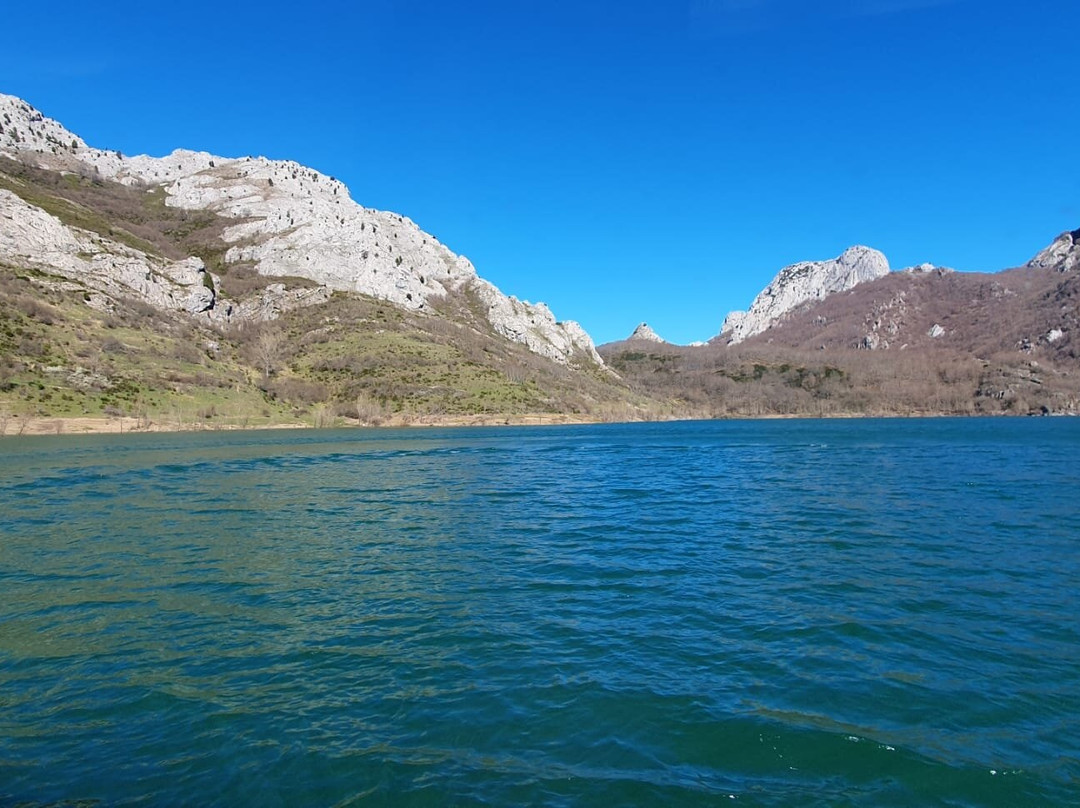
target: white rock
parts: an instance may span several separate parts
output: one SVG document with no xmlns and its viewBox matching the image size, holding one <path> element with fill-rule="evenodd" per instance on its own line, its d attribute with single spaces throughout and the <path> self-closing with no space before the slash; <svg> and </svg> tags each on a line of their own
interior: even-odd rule
<svg viewBox="0 0 1080 808">
<path fill-rule="evenodd" d="M 877 279 L 889 273 L 889 266 L 884 254 L 865 246 L 852 246 L 834 260 L 801 262 L 785 267 L 757 297 L 746 312 L 731 312 L 725 319 L 720 334 L 727 334 L 728 344 L 738 343 L 771 327 L 786 313 L 806 302 L 821 299 L 833 293 L 849 289 L 860 283 Z"/>
<path fill-rule="evenodd" d="M 209 310 L 213 308 L 215 301 L 215 296 L 214 292 L 205 286 L 200 285 L 193 288 L 190 292 L 184 304 L 185 310 L 191 314 L 198 314 Z"/>
<path fill-rule="evenodd" d="M 50 168 L 86 166 L 103 177 L 130 185 L 164 185 L 167 205 L 188 209 L 206 209 L 237 222 L 222 234 L 231 245 L 225 256 L 227 262 L 252 261 L 259 273 L 274 277 L 303 277 L 335 290 L 354 291 L 390 301 L 405 308 L 425 310 L 430 299 L 470 287 L 487 302 L 488 316 L 495 331 L 563 364 L 583 355 L 602 365 L 590 336 L 575 322 L 558 322 L 545 306 L 512 299 L 478 276 L 469 260 L 452 252 L 404 216 L 362 207 L 351 199 L 347 188 L 335 179 L 291 161 L 275 161 L 260 157 L 227 158 L 182 149 L 160 158 L 145 156 L 125 157 L 116 152 L 95 149 L 18 98 L 0 95 L 0 153 L 22 156 Z M 291 303 L 286 296 L 269 295 L 255 305 L 271 312 Z M 252 307 L 236 306 L 235 313 L 244 316 Z M 290 301 L 314 300 L 315 296 L 305 295 Z"/>
<path fill-rule="evenodd" d="M 936 273 L 940 275 L 954 272 L 954 269 L 947 267 L 935 265 L 931 263 L 923 263 L 918 265 L 901 269 L 899 272 L 906 274 L 925 274 Z"/>
<path fill-rule="evenodd" d="M 496 332 L 513 341 L 521 343 L 533 351 L 561 363 L 567 363 L 580 352 L 593 361 L 602 364 L 591 339 L 581 326 L 573 321 L 556 322 L 554 316 L 544 303 L 532 304 L 504 295 L 490 282 L 477 278 L 472 282 L 471 286 Z"/>
<path fill-rule="evenodd" d="M 26 102 L 14 96 L 0 94 L 0 144 L 0 152 L 29 152 L 53 156 L 71 155 L 88 148 L 83 140 L 69 131 L 56 121 L 46 117 Z"/>
<path fill-rule="evenodd" d="M 1062 232 L 1048 247 L 1041 251 L 1027 263 L 1026 267 L 1037 268 L 1055 268 L 1062 272 L 1071 271 L 1080 267 L 1080 230 Z"/>
<path fill-rule="evenodd" d="M 1049 343 L 1053 343 L 1063 338 L 1064 334 L 1063 330 L 1056 328 L 1049 330 L 1046 336 L 1046 341 Z"/>
<path fill-rule="evenodd" d="M 927 333 L 930 338 L 936 339 L 941 337 L 945 335 L 946 331 L 941 325 L 935 323 Z"/>
<path fill-rule="evenodd" d="M 628 340 L 641 340 L 658 343 L 664 343 L 667 341 L 662 338 L 646 323 L 642 322 L 637 326 L 633 332 L 628 338 Z"/>
<path fill-rule="evenodd" d="M 68 227 L 55 217 L 6 190 L 0 190 L 0 260 L 13 265 L 37 269 L 44 274 L 74 282 L 77 288 L 98 292 L 113 299 L 136 298 L 162 309 L 177 311 L 187 310 L 193 292 L 210 293 L 202 284 L 203 262 L 195 257 L 175 262 L 155 257 L 94 234 Z"/>
<path fill-rule="evenodd" d="M 737 331 L 741 331 L 744 323 L 748 315 L 747 311 L 737 310 L 733 310 L 726 315 L 721 325 L 720 334 L 733 333 Z"/>
<path fill-rule="evenodd" d="M 223 312 L 225 320 L 230 322 L 236 320 L 242 321 L 251 320 L 259 322 L 277 319 L 283 313 L 292 309 L 324 303 L 331 298 L 331 290 L 324 286 L 309 288 L 287 288 L 283 283 L 270 284 L 255 295 L 247 297 L 241 302 L 228 304 Z"/>
</svg>

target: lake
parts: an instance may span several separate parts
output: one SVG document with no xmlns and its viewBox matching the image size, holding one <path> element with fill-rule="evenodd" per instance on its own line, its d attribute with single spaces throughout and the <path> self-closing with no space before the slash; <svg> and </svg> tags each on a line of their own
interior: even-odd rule
<svg viewBox="0 0 1080 808">
<path fill-rule="evenodd" d="M 702 805 L 1015 805 L 1080 803 L 1080 419 L 985 419 L 699 422 L 545 427 L 196 433 L 0 439 L 0 805 L 102 804 L 107 805 Z"/>
</svg>

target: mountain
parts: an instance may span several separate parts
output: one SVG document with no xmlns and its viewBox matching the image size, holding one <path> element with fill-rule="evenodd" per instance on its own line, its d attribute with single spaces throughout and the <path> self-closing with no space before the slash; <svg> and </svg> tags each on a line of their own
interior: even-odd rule
<svg viewBox="0 0 1080 808">
<path fill-rule="evenodd" d="M 662 338 L 646 323 L 642 321 L 635 329 L 627 339 L 630 340 L 640 340 L 658 343 L 664 343 L 667 341 Z"/>
<path fill-rule="evenodd" d="M 890 273 L 885 256 L 867 248 L 852 248 L 834 261 L 799 263 L 783 269 L 746 312 L 729 315 L 720 337 L 700 348 L 645 344 L 639 340 L 612 343 L 598 348 L 610 366 L 643 393 L 672 401 L 674 407 L 703 417 L 779 415 L 1037 413 L 1080 413 L 1080 333 L 1080 230 L 1063 233 L 1023 267 L 992 273 L 962 273 L 929 264 Z"/>
<path fill-rule="evenodd" d="M 671 346 L 643 322 L 628 340 L 596 348 L 577 323 L 557 321 L 545 305 L 518 301 L 479 277 L 472 265 L 402 215 L 363 208 L 336 179 L 292 162 L 178 150 L 166 157 L 130 157 L 94 147 L 18 98 L 0 95 L 0 435 L 44 424 L 66 431 L 78 417 L 135 419 L 141 428 L 444 422 L 478 417 L 495 421 L 565 418 L 596 420 L 789 415 L 1080 413 L 1080 230 L 1063 233 L 1022 267 L 991 274 L 961 273 L 928 264 L 891 273 L 884 255 L 867 247 L 852 247 L 833 260 L 801 262 L 782 269 L 745 312 L 730 313 L 718 338 L 705 345 Z"/>
<path fill-rule="evenodd" d="M 1080 230 L 1062 232 L 1048 247 L 1041 251 L 1025 265 L 1030 268 L 1047 268 L 1054 269 L 1060 272 L 1069 272 L 1080 268 Z"/>
<path fill-rule="evenodd" d="M 852 246 L 835 259 L 824 261 L 804 261 L 784 267 L 767 287 L 756 297 L 747 311 L 734 311 L 728 314 L 721 327 L 720 337 L 730 344 L 735 344 L 766 330 L 781 319 L 786 313 L 807 302 L 821 300 L 834 293 L 852 288 L 858 284 L 876 279 L 889 273 L 889 264 L 883 254 L 867 247 Z"/>
<path fill-rule="evenodd" d="M 71 418 L 130 417 L 144 427 L 249 426 L 289 423 L 396 423 L 481 417 L 491 419 L 547 417 L 618 420 L 670 415 L 664 405 L 636 392 L 604 366 L 588 335 L 574 322 L 558 322 L 548 307 L 511 298 L 480 277 L 471 264 L 401 215 L 361 207 L 339 181 L 293 162 L 251 157 L 227 158 L 181 149 L 164 158 L 128 157 L 90 145 L 19 98 L 0 96 L 0 433 L 24 430 L 28 419 L 56 418 L 56 429 L 71 429 Z"/>
<path fill-rule="evenodd" d="M 893 272 L 793 310 L 751 339 L 753 343 L 807 350 L 865 350 L 879 352 L 946 352 L 973 357 L 1038 355 L 1045 360 L 1068 362 L 1075 360 L 1072 337 L 1080 327 L 1080 320 L 1075 303 L 1080 281 L 1071 234 L 1064 234 L 1022 267 L 994 273 L 962 273 L 939 267 Z"/>
<path fill-rule="evenodd" d="M 155 195 L 162 206 L 215 216 L 218 247 L 209 266 L 193 257 L 164 262 L 145 246 L 75 231 L 14 192 L 0 193 L 0 214 L 15 224 L 5 228 L 0 259 L 13 260 L 21 256 L 43 261 L 64 277 L 91 285 L 104 297 L 124 292 L 153 305 L 205 312 L 210 320 L 273 317 L 280 306 L 320 302 L 332 291 L 358 292 L 419 312 L 451 293 L 472 295 L 497 333 L 559 363 L 601 362 L 587 333 L 575 322 L 558 322 L 548 307 L 511 298 L 477 275 L 474 266 L 402 215 L 365 208 L 353 201 L 342 182 L 294 162 L 254 157 L 228 158 L 179 149 L 165 157 L 129 156 L 93 147 L 19 98 L 0 94 L 0 154 L 70 176 L 114 182 Z M 284 280 L 299 278 L 314 282 L 321 291 L 287 296 L 275 289 L 273 305 L 262 296 L 231 300 L 219 294 L 220 276 L 236 270 Z"/>
</svg>

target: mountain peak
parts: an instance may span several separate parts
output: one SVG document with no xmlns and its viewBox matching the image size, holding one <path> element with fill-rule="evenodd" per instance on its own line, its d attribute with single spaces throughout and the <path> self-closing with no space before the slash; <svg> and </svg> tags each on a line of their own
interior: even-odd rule
<svg viewBox="0 0 1080 808">
<path fill-rule="evenodd" d="M 56 121 L 47 117 L 27 102 L 17 97 L 0 93 L 0 150 L 11 152 L 36 152 L 51 156 L 69 156 L 87 148 L 86 143 Z"/>
<path fill-rule="evenodd" d="M 822 299 L 831 294 L 849 289 L 861 283 L 887 275 L 890 270 L 886 257 L 880 251 L 861 245 L 847 248 L 838 258 L 824 261 L 803 261 L 784 267 L 767 287 L 756 297 L 747 311 L 735 311 L 728 314 L 721 328 L 721 334 L 728 334 L 728 343 L 738 343 L 769 328 L 788 312 L 806 302 Z"/>
<path fill-rule="evenodd" d="M 655 332 L 646 322 L 642 322 L 637 326 L 633 332 L 628 338 L 630 340 L 641 340 L 659 343 L 667 342 Z"/>
<path fill-rule="evenodd" d="M 1033 268 L 1054 268 L 1064 273 L 1080 267 L 1080 229 L 1072 231 L 1067 231 L 1061 234 L 1049 245 L 1028 262 L 1026 266 Z"/>
</svg>

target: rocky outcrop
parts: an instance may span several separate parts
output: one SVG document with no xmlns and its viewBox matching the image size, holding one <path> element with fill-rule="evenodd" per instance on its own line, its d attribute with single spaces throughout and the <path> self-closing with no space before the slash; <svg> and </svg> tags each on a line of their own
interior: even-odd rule
<svg viewBox="0 0 1080 808">
<path fill-rule="evenodd" d="M 214 278 L 207 279 L 207 273 L 202 261 L 196 257 L 174 262 L 150 255 L 110 239 L 65 225 L 59 219 L 24 201 L 12 192 L 0 189 L 0 261 L 38 271 L 46 284 L 67 281 L 84 290 L 88 302 L 101 308 L 108 308 L 127 298 L 141 300 L 160 309 L 198 314 L 213 309 L 216 300 Z"/>
<path fill-rule="evenodd" d="M 87 150 L 87 144 L 56 121 L 45 117 L 42 113 L 23 100 L 13 96 L 0 94 L 0 150 L 8 152 L 35 152 L 46 157 L 62 158 Z"/>
<path fill-rule="evenodd" d="M 857 347 L 869 350 L 889 349 L 896 338 L 900 336 L 913 307 L 909 304 L 907 291 L 900 290 L 887 299 L 876 301 L 867 313 L 864 320 L 865 335 Z"/>
<path fill-rule="evenodd" d="M 365 208 L 353 201 L 344 183 L 297 163 L 256 157 L 224 158 L 202 152 L 178 150 L 165 157 L 125 157 L 118 152 L 96 149 L 17 97 L 0 95 L 0 153 L 19 156 L 45 168 L 81 172 L 133 186 L 163 187 L 169 207 L 209 211 L 236 222 L 222 233 L 227 246 L 225 262 L 251 262 L 260 274 L 272 277 L 304 277 L 329 289 L 356 292 L 387 300 L 407 309 L 430 311 L 429 300 L 469 289 L 484 299 L 494 331 L 564 365 L 577 356 L 601 363 L 590 336 L 576 323 L 557 321 L 547 307 L 510 298 L 479 277 L 467 258 L 455 254 L 405 216 Z M 205 311 L 214 304 L 203 291 L 191 290 L 180 306 L 189 311 Z M 271 293 L 276 304 L 236 305 L 233 312 L 271 311 L 284 299 Z M 319 296 L 303 295 L 294 302 L 315 300 Z M 36 249 L 24 244 L 17 249 L 36 254 Z M 69 263 L 67 270 L 75 271 L 83 265 Z"/>
<path fill-rule="evenodd" d="M 471 284 L 471 288 L 497 333 L 515 342 L 522 343 L 534 352 L 563 363 L 582 353 L 597 364 L 604 364 L 596 350 L 591 339 L 580 325 L 573 321 L 557 322 L 549 308 L 543 303 L 532 304 L 503 294 L 491 283 L 482 279 L 475 279 Z"/>
<path fill-rule="evenodd" d="M 324 286 L 309 288 L 288 288 L 285 284 L 273 283 L 253 295 L 245 297 L 242 301 L 225 309 L 225 318 L 230 321 L 254 321 L 261 322 L 274 320 L 283 313 L 292 309 L 324 303 L 330 299 L 332 293 L 330 289 Z"/>
<path fill-rule="evenodd" d="M 931 263 L 923 263 L 918 265 L 904 268 L 896 271 L 903 274 L 920 275 L 933 274 L 942 275 L 954 272 L 953 268 L 935 265 Z"/>
<path fill-rule="evenodd" d="M 628 340 L 640 340 L 657 343 L 664 343 L 667 341 L 660 337 L 647 323 L 643 322 L 637 326 L 633 332 L 628 338 Z"/>
<path fill-rule="evenodd" d="M 749 316 L 748 311 L 736 310 L 728 313 L 723 320 L 720 331 L 720 337 L 727 337 L 726 342 L 733 343 L 740 341 L 745 338 L 747 329 L 745 325 Z"/>
<path fill-rule="evenodd" d="M 861 283 L 877 279 L 889 273 L 889 265 L 884 255 L 878 251 L 862 246 L 852 246 L 834 260 L 801 262 L 785 267 L 755 299 L 747 311 L 736 311 L 728 314 L 721 328 L 721 336 L 730 344 L 737 343 L 764 331 L 776 323 L 788 312 L 809 301 L 820 300 L 831 294 L 849 289 Z"/>
<path fill-rule="evenodd" d="M 1080 230 L 1063 232 L 1049 245 L 1028 262 L 1026 266 L 1032 268 L 1051 268 L 1063 272 L 1072 271 L 1080 267 Z"/>
</svg>

